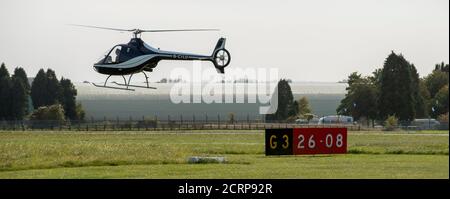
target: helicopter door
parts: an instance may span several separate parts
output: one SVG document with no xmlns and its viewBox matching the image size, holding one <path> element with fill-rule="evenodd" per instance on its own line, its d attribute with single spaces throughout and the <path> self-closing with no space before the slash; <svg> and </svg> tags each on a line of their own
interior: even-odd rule
<svg viewBox="0 0 450 199">
<path fill-rule="evenodd" d="M 122 46 L 115 46 L 109 53 L 106 57 L 104 63 L 107 64 L 115 64 L 120 63 L 120 56 L 122 48 Z"/>
</svg>

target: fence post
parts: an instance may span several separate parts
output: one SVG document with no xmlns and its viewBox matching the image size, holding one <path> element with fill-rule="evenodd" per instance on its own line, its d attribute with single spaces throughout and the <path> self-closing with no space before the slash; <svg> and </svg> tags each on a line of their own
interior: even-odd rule
<svg viewBox="0 0 450 199">
<path fill-rule="evenodd" d="M 170 120 L 170 115 L 168 115 L 168 121 L 169 129 L 172 130 L 172 126 Z"/>
<path fill-rule="evenodd" d="M 103 123 L 103 131 L 106 131 L 106 127 L 107 121 L 106 120 L 106 116 L 104 116 L 103 120 L 104 118 Z"/>
<path fill-rule="evenodd" d="M 119 123 L 119 118 L 120 117 L 116 116 L 116 127 L 118 130 L 120 126 Z"/>
<path fill-rule="evenodd" d="M 195 122 L 195 114 L 193 114 L 193 120 L 192 129 L 195 129 L 195 125 L 196 127 Z"/>
<path fill-rule="evenodd" d="M 205 113 L 205 120 L 203 126 L 203 128 L 201 129 L 207 128 L 208 118 L 208 116 L 206 112 Z"/>
<path fill-rule="evenodd" d="M 145 127 L 145 131 L 149 130 L 148 129 L 148 125 L 147 125 L 145 120 L 145 116 L 142 116 L 143 121 L 142 122 L 142 123 Z"/>
<path fill-rule="evenodd" d="M 183 117 L 181 113 L 180 117 L 180 121 L 179 128 L 181 130 L 183 123 Z"/>
<path fill-rule="evenodd" d="M 139 121 L 137 121 L 136 126 L 138 131 L 140 131 L 140 128 Z M 143 115 L 142 117 L 143 119 L 142 124 L 146 125 L 144 123 L 145 119 Z"/>
<path fill-rule="evenodd" d="M 132 128 L 132 116 L 129 116 L 129 129 L 131 132 Z"/>
<path fill-rule="evenodd" d="M 92 125 L 94 122 L 93 116 L 91 116 L 90 120 L 91 118 L 90 124 Z M 86 124 L 89 125 L 89 122 Z"/>
<path fill-rule="evenodd" d="M 154 116 L 155 123 L 154 130 L 156 130 L 158 125 L 158 122 L 157 115 Z"/>
<path fill-rule="evenodd" d="M 218 114 L 218 129 L 220 129 L 220 114 Z"/>
</svg>

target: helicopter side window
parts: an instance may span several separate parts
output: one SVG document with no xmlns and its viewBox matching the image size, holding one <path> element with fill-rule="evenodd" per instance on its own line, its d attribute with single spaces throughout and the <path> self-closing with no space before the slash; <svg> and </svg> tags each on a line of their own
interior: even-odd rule
<svg viewBox="0 0 450 199">
<path fill-rule="evenodd" d="M 104 63 L 107 64 L 115 64 L 120 63 L 120 58 L 122 47 L 123 46 L 115 46 L 109 53 L 105 58 Z"/>
<path fill-rule="evenodd" d="M 120 61 L 122 62 L 127 61 L 141 55 L 143 54 L 134 47 L 132 46 L 124 46 L 122 49 L 120 57 Z"/>
</svg>

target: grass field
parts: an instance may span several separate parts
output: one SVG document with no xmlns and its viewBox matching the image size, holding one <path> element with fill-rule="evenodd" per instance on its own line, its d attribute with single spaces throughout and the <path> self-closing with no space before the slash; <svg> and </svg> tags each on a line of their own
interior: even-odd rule
<svg viewBox="0 0 450 199">
<path fill-rule="evenodd" d="M 449 131 L 397 132 L 348 132 L 349 154 L 333 155 L 266 157 L 264 153 L 264 131 L 213 131 L 156 132 L 46 132 L 39 131 L 27 132 L 17 132 L 0 131 L 0 178 L 449 178 Z M 228 161 L 224 164 L 187 164 L 188 156 L 224 156 Z"/>
</svg>

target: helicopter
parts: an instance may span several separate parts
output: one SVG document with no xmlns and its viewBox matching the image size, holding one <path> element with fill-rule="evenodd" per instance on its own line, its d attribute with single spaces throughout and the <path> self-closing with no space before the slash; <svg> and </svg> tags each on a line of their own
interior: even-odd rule
<svg viewBox="0 0 450 199">
<path fill-rule="evenodd" d="M 218 41 L 211 55 L 200 55 L 188 53 L 165 51 L 152 47 L 144 42 L 141 38 L 141 33 L 154 32 L 168 32 L 191 31 L 220 31 L 217 29 L 181 29 L 159 30 L 124 29 L 74 24 L 70 24 L 68 25 L 76 26 L 109 30 L 124 32 L 130 32 L 134 35 L 127 44 L 120 44 L 116 45 L 110 50 L 97 62 L 93 66 L 95 71 L 108 76 L 103 84 L 98 84 L 85 81 L 83 83 L 90 83 L 97 87 L 124 90 L 134 91 L 134 88 L 138 88 L 157 89 L 154 87 L 150 87 L 149 84 L 146 72 L 152 72 L 161 60 L 195 60 L 212 62 L 218 73 L 225 74 L 225 69 L 229 64 L 231 60 L 230 53 L 225 48 L 225 43 L 226 39 L 222 37 Z M 146 86 L 136 85 L 131 84 L 131 78 L 138 73 L 144 73 Z M 124 83 L 110 82 L 117 86 L 114 86 L 107 85 L 108 79 L 112 76 L 122 76 Z M 128 82 L 124 76 L 129 75 Z"/>
</svg>

